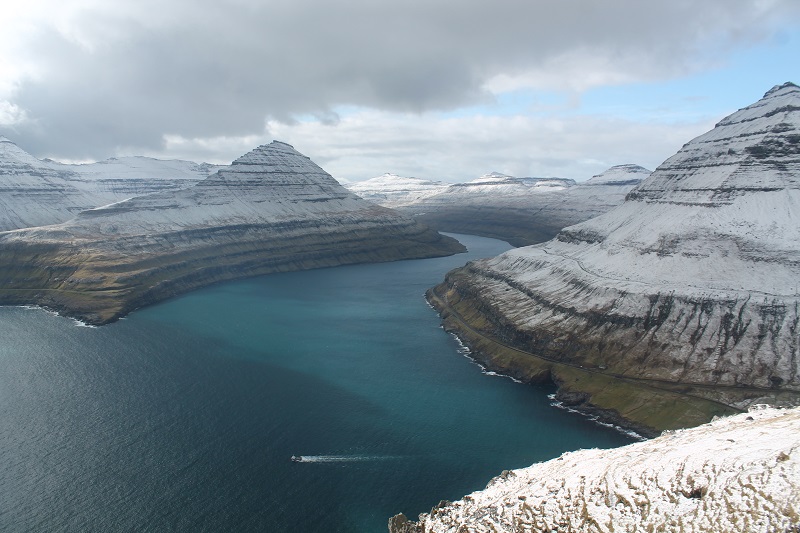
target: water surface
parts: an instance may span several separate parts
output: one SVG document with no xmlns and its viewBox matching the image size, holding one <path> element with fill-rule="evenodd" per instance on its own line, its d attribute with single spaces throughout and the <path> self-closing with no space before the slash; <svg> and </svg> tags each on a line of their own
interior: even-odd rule
<svg viewBox="0 0 800 533">
<path fill-rule="evenodd" d="M 440 328 L 438 316 L 423 300 L 424 291 L 469 259 L 495 255 L 510 247 L 494 239 L 458 236 L 471 252 L 447 258 L 342 267 L 268 276 L 213 286 L 133 313 L 128 319 L 100 328 L 78 327 L 74 321 L 38 310 L 0 307 L 0 531 L 224 531 L 361 532 L 386 531 L 387 518 L 401 511 L 413 517 L 444 499 L 453 500 L 482 487 L 503 469 L 518 468 L 579 448 L 616 446 L 630 442 L 626 436 L 549 405 L 550 388 L 521 385 L 504 378 L 488 376 L 460 353 L 458 342 Z"/>
</svg>

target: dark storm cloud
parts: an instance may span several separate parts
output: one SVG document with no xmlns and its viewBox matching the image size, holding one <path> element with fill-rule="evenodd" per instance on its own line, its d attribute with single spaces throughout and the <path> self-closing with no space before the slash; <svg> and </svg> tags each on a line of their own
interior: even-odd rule
<svg viewBox="0 0 800 533">
<path fill-rule="evenodd" d="M 334 106 L 354 105 L 386 110 L 419 112 L 434 109 L 450 109 L 492 98 L 485 84 L 495 76 L 541 76 L 543 86 L 580 87 L 602 82 L 608 72 L 632 79 L 655 79 L 683 73 L 723 56 L 727 47 L 768 36 L 776 18 L 798 10 L 794 1 L 676 1 L 664 2 L 572 0 L 549 1 L 517 0 L 338 1 L 203 1 L 173 0 L 125 4 L 125 11 L 113 10 L 124 4 L 114 3 L 75 13 L 66 25 L 42 28 L 28 40 L 22 59 L 34 64 L 37 76 L 23 79 L 9 101 L 25 111 L 28 121 L 0 130 L 34 153 L 75 159 L 106 157 L 122 146 L 157 150 L 166 134 L 194 138 L 261 134 L 268 119 L 290 122 L 298 115 L 311 115 L 330 125 L 338 122 Z"/>
</svg>

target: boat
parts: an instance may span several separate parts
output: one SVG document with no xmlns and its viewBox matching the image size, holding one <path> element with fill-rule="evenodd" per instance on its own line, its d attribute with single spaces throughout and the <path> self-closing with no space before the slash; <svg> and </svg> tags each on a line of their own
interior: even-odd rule
<svg viewBox="0 0 800 533">
<path fill-rule="evenodd" d="M 292 455 L 291 457 L 291 461 L 294 462 L 302 462 L 302 456 L 298 456 Z"/>
</svg>

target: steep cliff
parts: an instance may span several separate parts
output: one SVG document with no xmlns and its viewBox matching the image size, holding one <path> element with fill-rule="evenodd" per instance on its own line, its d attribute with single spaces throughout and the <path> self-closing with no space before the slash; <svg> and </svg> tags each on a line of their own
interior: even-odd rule
<svg viewBox="0 0 800 533">
<path fill-rule="evenodd" d="M 456 502 L 444 502 L 412 523 L 403 515 L 394 516 L 389 523 L 390 533 L 489 533 L 529 531 L 544 532 L 598 533 L 630 531 L 666 531 L 680 533 L 720 531 L 775 532 L 794 532 L 800 528 L 800 409 L 786 410 L 761 409 L 718 420 L 700 427 L 668 433 L 656 439 L 611 450 L 583 450 L 567 453 L 556 459 L 518 470 L 506 471 L 491 481 L 485 490 L 473 493 Z"/>
<path fill-rule="evenodd" d="M 484 354 L 489 364 L 540 377 L 547 375 L 562 385 L 569 401 L 611 411 L 656 430 L 695 424 L 715 413 L 712 404 L 703 404 L 691 414 L 679 405 L 688 398 L 701 398 L 739 410 L 754 402 L 800 404 L 800 100 L 800 87 L 788 83 L 768 91 L 764 98 L 722 120 L 714 129 L 690 142 L 629 193 L 623 204 L 601 216 L 564 229 L 555 239 L 541 245 L 514 250 L 493 259 L 475 262 L 451 274 L 435 291 L 435 303 L 458 314 L 478 310 L 471 320 L 474 330 L 521 351 L 509 362 Z M 625 394 L 613 396 L 606 387 L 609 379 L 624 390 Z M 643 395 L 657 395 L 658 401 L 642 401 Z M 586 379 L 573 379 L 575 372 L 585 373 Z M 640 384 L 640 393 L 628 390 Z"/>
<path fill-rule="evenodd" d="M 281 271 L 306 269 L 351 263 L 381 261 L 447 255 L 463 251 L 462 245 L 390 210 L 372 204 L 343 189 L 329 174 L 285 143 L 275 142 L 255 149 L 193 187 L 151 194 L 81 212 L 76 218 L 61 224 L 0 233 L 0 303 L 40 304 L 94 324 L 110 322 L 136 308 L 213 282 Z"/>
</svg>

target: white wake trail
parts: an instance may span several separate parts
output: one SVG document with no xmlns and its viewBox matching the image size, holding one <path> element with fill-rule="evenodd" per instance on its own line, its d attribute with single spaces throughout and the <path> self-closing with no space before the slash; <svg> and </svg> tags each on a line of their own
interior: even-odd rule
<svg viewBox="0 0 800 533">
<path fill-rule="evenodd" d="M 293 456 L 292 460 L 295 462 L 308 463 L 324 463 L 347 462 L 359 462 L 378 461 L 400 459 L 400 456 L 376 455 L 304 455 L 300 456 Z"/>
</svg>

